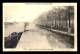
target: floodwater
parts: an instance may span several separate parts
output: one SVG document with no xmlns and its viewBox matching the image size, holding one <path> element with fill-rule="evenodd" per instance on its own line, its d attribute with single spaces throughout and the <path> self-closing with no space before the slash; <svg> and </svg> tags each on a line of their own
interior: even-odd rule
<svg viewBox="0 0 80 54">
<path fill-rule="evenodd" d="M 5 36 L 7 36 L 11 34 L 13 32 L 23 32 L 23 33 L 18 43 L 16 47 L 16 48 L 25 50 L 30 49 L 58 49 L 62 48 L 60 49 L 67 48 L 72 48 L 72 45 L 66 41 L 62 38 L 60 37 L 61 36 L 55 33 L 53 33 L 47 30 L 43 29 L 39 27 L 34 24 L 28 24 L 30 25 L 26 26 L 26 30 L 29 30 L 24 32 L 22 31 L 24 31 L 24 23 L 15 23 L 17 24 L 10 25 L 9 24 L 5 30 Z"/>
<path fill-rule="evenodd" d="M 38 27 L 39 26 L 35 26 L 34 24 L 30 24 L 25 28 L 29 31 L 24 32 L 21 37 L 19 42 L 16 48 L 21 49 L 27 50 L 28 49 L 52 49 L 52 48 L 54 49 L 58 49 L 63 48 L 61 49 L 66 48 L 70 48 L 73 46 L 71 44 L 67 42 L 63 39 L 59 36 L 61 35 L 58 35 L 49 31 L 46 30 Z"/>
<path fill-rule="evenodd" d="M 16 32 L 23 32 L 24 30 L 24 23 L 22 22 L 16 23 L 12 22 L 15 24 L 9 25 L 10 24 L 6 25 L 5 24 L 6 28 L 3 29 L 5 29 L 5 33 L 4 37 L 8 37 L 11 33 Z M 7 22 L 10 23 L 11 23 L 11 22 Z"/>
</svg>

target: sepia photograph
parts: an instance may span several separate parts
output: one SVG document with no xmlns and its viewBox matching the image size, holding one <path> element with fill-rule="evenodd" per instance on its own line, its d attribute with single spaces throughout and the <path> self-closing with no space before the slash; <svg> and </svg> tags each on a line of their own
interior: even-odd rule
<svg viewBox="0 0 80 54">
<path fill-rule="evenodd" d="M 77 51 L 77 3 L 29 3 L 23 2 L 25 3 L 3 3 L 3 51 Z"/>
</svg>

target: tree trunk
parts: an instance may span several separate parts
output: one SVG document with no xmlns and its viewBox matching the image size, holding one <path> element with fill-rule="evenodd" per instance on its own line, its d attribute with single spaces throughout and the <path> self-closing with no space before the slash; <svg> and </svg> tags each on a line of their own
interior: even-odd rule
<svg viewBox="0 0 80 54">
<path fill-rule="evenodd" d="M 52 19 L 51 30 L 53 26 L 53 21 Z"/>
<path fill-rule="evenodd" d="M 69 9 L 69 28 L 70 26 L 70 7 Z"/>
<path fill-rule="evenodd" d="M 61 19 L 61 28 L 63 28 L 63 21 Z"/>
<path fill-rule="evenodd" d="M 67 26 L 67 19 L 66 21 L 66 28 Z"/>
<path fill-rule="evenodd" d="M 59 20 L 59 29 L 60 27 L 60 18 Z"/>
<path fill-rule="evenodd" d="M 55 20 L 55 28 L 56 26 L 56 18 Z"/>
<path fill-rule="evenodd" d="M 70 8 L 69 10 L 69 22 L 68 33 L 71 33 L 71 30 L 70 25 L 71 27 L 70 22 L 70 17 L 71 19 L 70 14 Z"/>
<path fill-rule="evenodd" d="M 70 26 L 70 16 L 69 18 L 69 28 Z"/>
</svg>

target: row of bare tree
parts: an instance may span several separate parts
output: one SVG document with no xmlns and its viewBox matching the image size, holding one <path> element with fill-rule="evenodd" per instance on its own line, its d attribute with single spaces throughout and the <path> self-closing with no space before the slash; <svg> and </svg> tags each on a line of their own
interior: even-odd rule
<svg viewBox="0 0 80 54">
<path fill-rule="evenodd" d="M 46 26 L 52 27 L 51 28 L 52 30 L 53 27 L 62 28 L 74 28 L 74 6 L 61 6 L 59 7 L 53 8 L 46 13 L 48 14 L 45 13 L 41 15 L 40 15 L 39 19 L 40 17 L 39 21 L 39 24 Z"/>
</svg>

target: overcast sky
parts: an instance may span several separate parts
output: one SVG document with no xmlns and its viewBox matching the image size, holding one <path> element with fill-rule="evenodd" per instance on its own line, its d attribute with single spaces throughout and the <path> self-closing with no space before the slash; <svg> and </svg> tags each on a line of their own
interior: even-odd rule
<svg viewBox="0 0 80 54">
<path fill-rule="evenodd" d="M 23 21 L 30 22 L 34 21 L 40 14 L 44 13 L 44 12 L 49 11 L 53 7 L 53 5 L 55 6 L 57 5 L 58 7 L 59 5 L 65 5 L 66 4 L 60 3 L 60 4 L 54 4 L 52 5 L 52 3 L 47 3 L 45 4 L 44 2 L 43 4 L 38 3 L 40 4 L 36 3 L 36 4 L 33 4 L 33 3 L 3 3 L 3 17 L 5 19 L 5 21 L 8 21 L 8 22 L 13 22 L 13 21 L 16 21 L 16 22 L 23 22 Z M 37 4 L 37 5 L 36 4 Z M 47 4 L 47 5 L 46 5 Z M 67 5 L 68 5 L 68 4 Z"/>
<path fill-rule="evenodd" d="M 14 4 L 9 3 L 11 4 L 7 3 L 9 4 L 3 4 L 3 17 L 5 18 L 5 22 L 6 21 L 12 22 L 15 21 L 19 22 L 17 21 L 22 22 L 24 21 L 31 22 L 36 19 L 39 15 L 51 9 L 52 6 L 50 5 L 29 5 L 25 4 L 27 5 L 23 4 L 19 4 L 21 5 L 17 4 L 12 3 Z"/>
</svg>

